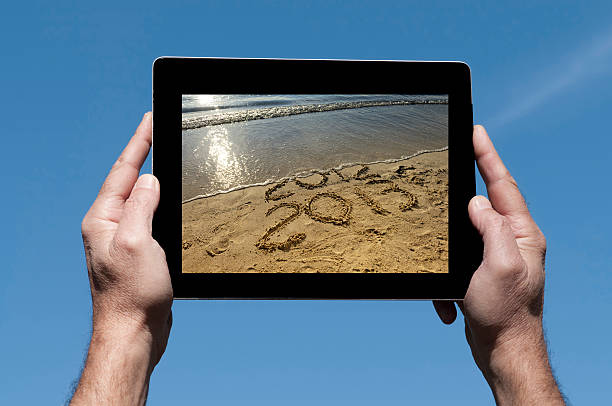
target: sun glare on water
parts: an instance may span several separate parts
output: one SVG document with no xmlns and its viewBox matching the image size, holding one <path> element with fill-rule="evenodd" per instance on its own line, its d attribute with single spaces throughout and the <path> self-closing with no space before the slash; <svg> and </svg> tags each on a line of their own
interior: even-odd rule
<svg viewBox="0 0 612 406">
<path fill-rule="evenodd" d="M 240 163 L 232 149 L 232 144 L 229 139 L 227 129 L 222 126 L 217 126 L 210 129 L 208 133 L 209 141 L 208 155 L 214 163 L 214 172 L 217 183 L 226 188 L 235 183 L 240 177 Z"/>
<path fill-rule="evenodd" d="M 217 106 L 218 102 L 215 95 L 197 95 L 197 104 L 201 106 Z"/>
</svg>

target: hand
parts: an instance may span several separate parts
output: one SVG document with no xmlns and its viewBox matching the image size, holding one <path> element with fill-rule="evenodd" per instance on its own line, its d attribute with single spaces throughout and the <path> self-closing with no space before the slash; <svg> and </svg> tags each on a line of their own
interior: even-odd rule
<svg viewBox="0 0 612 406">
<path fill-rule="evenodd" d="M 81 379 L 73 400 L 73 404 L 82 403 L 132 404 L 146 400 L 149 376 L 165 350 L 172 322 L 171 309 L 173 294 L 164 251 L 151 236 L 153 215 L 159 202 L 160 184 L 153 175 L 147 174 L 138 177 L 140 169 L 148 154 L 152 140 L 151 114 L 147 113 L 126 148 L 113 166 L 96 199 L 82 223 L 82 233 L 88 267 L 93 309 L 93 332 L 87 360 Z M 121 381 L 120 388 L 112 387 Z"/>
<path fill-rule="evenodd" d="M 483 238 L 484 250 L 482 263 L 474 273 L 464 300 L 457 303 L 464 315 L 466 337 L 476 363 L 489 383 L 498 404 L 564 404 L 550 369 L 542 323 L 545 272 L 544 267 L 546 244 L 544 236 L 532 218 L 516 183 L 500 159 L 483 127 L 475 126 L 473 138 L 475 155 L 478 167 L 486 185 L 490 201 L 482 196 L 476 196 L 470 202 L 468 209 L 471 221 Z M 453 302 L 435 301 L 434 305 L 439 316 L 444 323 L 450 324 L 455 320 L 457 313 Z"/>
</svg>

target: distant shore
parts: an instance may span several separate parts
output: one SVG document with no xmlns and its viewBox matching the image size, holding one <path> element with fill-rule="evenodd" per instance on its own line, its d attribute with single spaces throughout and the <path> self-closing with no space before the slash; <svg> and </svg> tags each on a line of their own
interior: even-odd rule
<svg viewBox="0 0 612 406">
<path fill-rule="evenodd" d="M 355 273 L 378 272 L 439 273 L 448 271 L 448 199 L 447 151 L 420 154 L 400 161 L 353 166 L 262 186 L 253 186 L 186 202 L 182 204 L 183 223 L 183 272 L 191 273 L 206 272 L 256 273 L 273 272 L 344 272 Z"/>
</svg>

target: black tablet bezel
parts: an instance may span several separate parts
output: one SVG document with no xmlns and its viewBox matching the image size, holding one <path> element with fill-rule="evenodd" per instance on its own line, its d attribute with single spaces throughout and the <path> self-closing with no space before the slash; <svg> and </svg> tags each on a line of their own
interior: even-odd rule
<svg viewBox="0 0 612 406">
<path fill-rule="evenodd" d="M 468 202 L 475 194 L 474 157 L 472 143 L 473 128 L 470 71 L 467 63 L 457 62 L 310 60 L 163 57 L 155 60 L 153 67 L 153 173 L 161 183 L 161 199 L 153 221 L 153 236 L 165 251 L 175 298 L 338 299 L 440 299 L 459 300 L 464 297 L 472 275 L 482 259 L 482 241 L 469 220 L 467 209 Z M 183 274 L 181 268 L 182 255 L 181 168 L 182 159 L 181 138 L 181 95 L 186 94 L 448 94 L 449 104 L 449 273 L 441 274 L 407 273 L 344 273 L 340 274 L 308 273 L 301 274 L 219 273 Z"/>
</svg>

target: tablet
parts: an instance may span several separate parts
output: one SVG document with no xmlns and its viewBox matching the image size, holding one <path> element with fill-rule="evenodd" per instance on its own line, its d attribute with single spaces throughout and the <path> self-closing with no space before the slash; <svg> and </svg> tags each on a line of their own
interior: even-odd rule
<svg viewBox="0 0 612 406">
<path fill-rule="evenodd" d="M 161 199 L 154 219 L 153 234 L 166 253 L 175 298 L 392 299 L 463 299 L 471 277 L 483 257 L 481 240 L 469 221 L 467 206 L 475 191 L 470 70 L 464 62 L 447 62 L 245 59 L 162 57 L 153 63 L 153 172 L 161 184 Z"/>
</svg>

